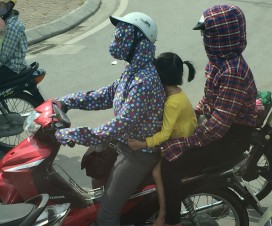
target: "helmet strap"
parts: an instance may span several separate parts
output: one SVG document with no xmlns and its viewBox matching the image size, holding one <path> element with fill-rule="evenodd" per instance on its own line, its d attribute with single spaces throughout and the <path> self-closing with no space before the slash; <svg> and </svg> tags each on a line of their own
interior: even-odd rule
<svg viewBox="0 0 272 226">
<path fill-rule="evenodd" d="M 134 26 L 134 35 L 133 42 L 131 46 L 130 50 L 126 58 L 126 61 L 129 63 L 131 63 L 132 59 L 134 55 L 135 50 L 138 44 L 144 39 L 146 38 L 143 36 L 139 38 L 137 38 L 137 36 L 138 28 Z"/>
</svg>

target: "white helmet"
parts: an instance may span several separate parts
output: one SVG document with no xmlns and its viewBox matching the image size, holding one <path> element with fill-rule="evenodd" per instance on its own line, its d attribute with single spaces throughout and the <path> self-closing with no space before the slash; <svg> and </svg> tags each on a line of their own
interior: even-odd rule
<svg viewBox="0 0 272 226">
<path fill-rule="evenodd" d="M 152 18 L 145 14 L 140 12 L 133 12 L 128 14 L 123 17 L 110 16 L 110 17 L 111 22 L 115 27 L 119 21 L 125 22 L 126 23 L 131 24 L 139 28 L 143 33 L 146 37 L 148 39 L 153 43 L 155 43 L 157 36 L 157 27 L 155 23 Z"/>
</svg>

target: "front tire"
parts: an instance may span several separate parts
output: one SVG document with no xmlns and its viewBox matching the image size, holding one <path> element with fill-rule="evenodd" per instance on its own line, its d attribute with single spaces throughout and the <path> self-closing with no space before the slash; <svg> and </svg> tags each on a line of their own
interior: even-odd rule
<svg viewBox="0 0 272 226">
<path fill-rule="evenodd" d="M 3 100 L 8 107 L 9 111 L 21 114 L 25 119 L 35 108 L 41 104 L 37 101 L 35 100 L 33 96 L 27 93 L 20 93 L 15 95 L 4 100 Z M 23 131 L 22 133 L 13 136 L 1 137 L 0 140 L 0 151 L 4 153 L 4 154 L 17 145 L 22 141 L 30 135 L 27 132 Z"/>
</svg>

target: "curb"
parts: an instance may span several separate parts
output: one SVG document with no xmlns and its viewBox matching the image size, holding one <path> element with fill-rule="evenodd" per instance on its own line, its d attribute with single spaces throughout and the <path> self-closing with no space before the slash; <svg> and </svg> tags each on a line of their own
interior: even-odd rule
<svg viewBox="0 0 272 226">
<path fill-rule="evenodd" d="M 83 5 L 72 11 L 68 14 L 64 16 L 49 23 L 37 26 L 38 27 L 31 28 L 26 30 L 26 34 L 28 42 L 28 46 L 35 44 L 49 38 L 60 34 L 66 32 L 71 29 L 75 27 L 91 16 L 99 9 L 101 4 L 101 0 L 86 0 Z"/>
</svg>

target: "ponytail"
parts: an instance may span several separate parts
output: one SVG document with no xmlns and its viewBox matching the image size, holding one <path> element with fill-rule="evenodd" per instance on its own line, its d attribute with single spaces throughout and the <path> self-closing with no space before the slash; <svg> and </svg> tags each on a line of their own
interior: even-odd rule
<svg viewBox="0 0 272 226">
<path fill-rule="evenodd" d="M 188 82 L 190 82 L 194 79 L 196 71 L 192 63 L 188 61 L 184 61 L 183 63 L 187 65 L 188 69 L 189 69 Z"/>
<path fill-rule="evenodd" d="M 162 84 L 170 86 L 175 85 L 182 85 L 183 81 L 182 76 L 183 78 L 183 64 L 187 65 L 189 69 L 188 82 L 190 82 L 194 79 L 196 71 L 192 63 L 188 61 L 183 62 L 181 58 L 176 54 L 171 52 L 165 52 L 161 54 L 155 59 L 154 57 L 153 63 L 160 77 Z"/>
</svg>

